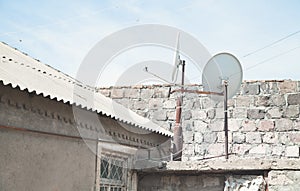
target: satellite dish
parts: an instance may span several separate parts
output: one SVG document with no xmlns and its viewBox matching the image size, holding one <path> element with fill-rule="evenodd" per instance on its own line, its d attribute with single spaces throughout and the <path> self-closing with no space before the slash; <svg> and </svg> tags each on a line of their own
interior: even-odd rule
<svg viewBox="0 0 300 191">
<path fill-rule="evenodd" d="M 243 74 L 241 65 L 237 58 L 231 54 L 227 53 L 219 53 L 212 57 L 207 63 L 204 68 L 202 75 L 202 82 L 204 91 L 220 93 L 224 92 L 224 82 L 226 81 L 228 85 L 227 94 L 228 98 L 232 98 L 239 90 L 241 86 L 242 78 Z M 220 101 L 225 100 L 223 96 L 214 95 L 210 95 L 211 99 L 216 101 Z"/>
<path fill-rule="evenodd" d="M 181 63 L 179 52 L 179 41 L 180 33 L 178 32 L 176 41 L 176 45 L 174 57 L 173 61 L 174 65 L 172 75 L 172 82 L 174 83 L 177 79 L 178 72 L 179 66 Z"/>
</svg>

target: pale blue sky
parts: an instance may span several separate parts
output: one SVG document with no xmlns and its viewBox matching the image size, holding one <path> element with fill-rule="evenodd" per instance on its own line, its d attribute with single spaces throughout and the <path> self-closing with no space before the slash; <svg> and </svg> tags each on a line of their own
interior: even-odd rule
<svg viewBox="0 0 300 191">
<path fill-rule="evenodd" d="M 290 79 L 299 80 L 300 62 L 300 32 L 274 45 L 247 57 L 245 55 L 300 30 L 300 0 L 207 0 L 199 1 L 194 0 L 180 1 L 169 0 L 165 1 L 120 1 L 81 1 L 77 0 L 57 1 L 0 0 L 0 24 L 0 40 L 32 56 L 74 77 L 81 62 L 92 47 L 103 38 L 121 29 L 132 26 L 144 24 L 158 24 L 167 25 L 178 28 L 196 37 L 207 49 L 212 55 L 225 51 L 236 55 L 240 61 L 244 70 L 244 79 L 248 80 L 273 79 Z M 200 71 L 189 69 L 187 75 L 192 83 L 200 82 Z M 135 62 L 135 59 L 121 60 L 115 63 L 120 75 L 122 69 L 126 69 L 125 62 Z M 114 80 L 107 77 L 107 81 L 103 85 L 113 84 Z M 164 55 L 172 62 L 172 53 Z M 153 55 L 157 52 L 152 47 Z"/>
</svg>

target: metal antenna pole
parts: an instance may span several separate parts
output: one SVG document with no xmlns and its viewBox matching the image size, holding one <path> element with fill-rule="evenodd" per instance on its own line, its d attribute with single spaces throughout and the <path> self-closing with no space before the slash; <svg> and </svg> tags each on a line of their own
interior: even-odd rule
<svg viewBox="0 0 300 191">
<path fill-rule="evenodd" d="M 180 161 L 182 156 L 183 140 L 182 130 L 181 121 L 181 117 L 183 101 L 183 95 L 179 95 L 181 96 L 177 98 L 176 115 L 176 123 L 174 129 L 174 147 L 175 145 L 174 154 L 175 155 L 173 158 L 174 160 L 178 160 Z M 185 61 L 183 60 L 181 61 L 182 71 L 182 78 L 181 85 L 182 85 L 181 89 L 181 93 L 185 92 L 184 91 L 184 84 L 185 66 Z"/>
<path fill-rule="evenodd" d="M 225 140 L 225 158 L 228 159 L 228 104 L 227 106 L 228 98 L 228 91 L 227 93 L 228 87 L 228 82 L 226 81 L 224 81 L 224 124 Z"/>
</svg>

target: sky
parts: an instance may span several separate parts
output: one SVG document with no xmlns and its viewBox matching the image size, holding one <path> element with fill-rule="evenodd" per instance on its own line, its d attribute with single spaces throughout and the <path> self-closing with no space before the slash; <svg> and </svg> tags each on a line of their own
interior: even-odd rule
<svg viewBox="0 0 300 191">
<path fill-rule="evenodd" d="M 119 31 L 131 27 L 148 24 L 156 24 L 174 27 L 194 37 L 204 46 L 211 56 L 221 52 L 228 52 L 236 56 L 240 62 L 243 69 L 243 80 L 262 80 L 285 79 L 300 80 L 300 0 L 191 0 L 181 1 L 169 0 L 161 1 L 155 0 L 151 1 L 139 0 L 120 1 L 74 0 L 48 1 L 22 0 L 0 0 L 0 40 L 45 63 L 75 78 L 82 63 L 89 53 L 98 42 Z M 119 79 L 123 79 L 122 74 L 126 71 L 134 76 L 144 71 L 134 71 L 130 69 L 134 66 L 146 62 L 153 73 L 159 74 L 160 69 L 165 71 L 160 76 L 168 81 L 171 75 L 172 71 L 151 63 L 147 63 L 150 59 L 172 64 L 174 51 L 166 48 L 155 46 L 145 46 L 127 49 L 112 59 L 102 74 L 102 78 L 97 82 L 99 86 L 115 85 Z M 196 68 L 194 63 L 183 56 L 186 60 L 186 75 L 190 83 L 201 83 L 201 68 Z M 135 83 L 158 83 L 163 81 L 147 73 L 146 79 L 131 82 Z M 174 48 L 176 39 L 174 37 Z M 128 85 L 133 85 L 128 81 Z"/>
</svg>

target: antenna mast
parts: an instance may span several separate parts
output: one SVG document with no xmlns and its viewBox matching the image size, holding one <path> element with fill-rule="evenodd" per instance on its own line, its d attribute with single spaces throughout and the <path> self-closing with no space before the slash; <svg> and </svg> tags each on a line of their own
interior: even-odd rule
<svg viewBox="0 0 300 191">
<path fill-rule="evenodd" d="M 179 50 L 179 41 L 180 33 L 178 33 L 177 37 L 175 54 L 174 57 L 174 67 L 172 75 L 172 79 L 173 83 L 175 83 L 177 79 L 178 71 L 180 65 L 182 68 L 181 88 L 181 95 L 177 98 L 176 107 L 176 120 L 174 129 L 173 146 L 173 150 L 172 157 L 170 157 L 174 160 L 181 161 L 182 156 L 183 140 L 182 130 L 181 119 L 183 100 L 183 95 L 184 87 L 185 67 L 185 61 L 180 59 Z"/>
</svg>

